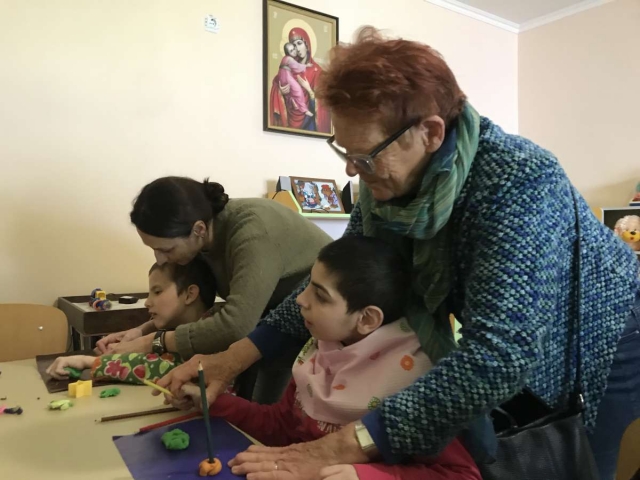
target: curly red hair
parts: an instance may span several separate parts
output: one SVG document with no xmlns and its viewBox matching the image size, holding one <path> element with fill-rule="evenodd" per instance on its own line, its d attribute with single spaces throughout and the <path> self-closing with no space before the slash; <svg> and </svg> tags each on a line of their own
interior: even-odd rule
<svg viewBox="0 0 640 480">
<path fill-rule="evenodd" d="M 440 54 L 429 46 L 418 42 L 399 39 L 385 39 L 376 28 L 367 26 L 357 31 L 355 43 L 338 45 L 332 49 L 329 66 L 320 78 L 316 93 L 317 97 L 336 114 L 372 117 L 382 122 L 389 133 L 413 121 L 433 115 L 439 115 L 447 125 L 460 114 L 467 98 L 459 87 L 454 75 Z"/>
</svg>

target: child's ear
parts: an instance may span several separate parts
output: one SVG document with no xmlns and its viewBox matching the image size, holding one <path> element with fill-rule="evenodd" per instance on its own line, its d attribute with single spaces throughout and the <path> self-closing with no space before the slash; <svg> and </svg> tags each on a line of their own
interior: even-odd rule
<svg viewBox="0 0 640 480">
<path fill-rule="evenodd" d="M 199 288 L 197 285 L 193 284 L 187 288 L 186 292 L 185 305 L 189 305 L 193 303 L 198 299 L 199 295 Z"/>
<path fill-rule="evenodd" d="M 357 323 L 357 330 L 360 335 L 367 335 L 378 329 L 382 324 L 384 319 L 384 315 L 380 308 L 373 306 L 368 306 L 361 311 L 361 315 Z"/>
</svg>

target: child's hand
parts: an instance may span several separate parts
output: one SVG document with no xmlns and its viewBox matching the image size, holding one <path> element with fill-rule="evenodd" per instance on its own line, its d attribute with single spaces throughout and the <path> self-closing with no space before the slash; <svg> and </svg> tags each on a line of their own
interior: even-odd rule
<svg viewBox="0 0 640 480">
<path fill-rule="evenodd" d="M 194 409 L 199 412 L 202 412 L 202 403 L 200 387 L 193 383 L 190 382 L 183 385 L 180 390 L 180 394 L 169 397 L 165 394 L 164 403 L 173 406 L 182 410 L 189 410 Z M 218 396 L 216 392 L 207 388 L 207 408 L 215 402 L 215 398 Z"/>
<path fill-rule="evenodd" d="M 150 335 L 143 336 L 130 341 L 110 344 L 107 348 L 107 354 L 113 354 L 138 353 L 152 353 L 152 343 L 154 338 L 154 334 L 148 334 Z"/>
<path fill-rule="evenodd" d="M 180 390 L 180 394 L 170 397 L 165 394 L 164 397 L 164 404 L 171 405 L 182 410 L 190 410 L 201 405 L 200 396 L 200 390 L 198 386 L 190 382 L 183 385 Z M 201 408 L 197 409 L 201 411 Z"/>
<path fill-rule="evenodd" d="M 96 343 L 96 353 L 103 354 L 109 353 L 109 346 L 120 343 L 125 343 L 142 337 L 143 335 L 142 329 L 138 327 L 128 330 L 110 334 L 104 337 Z"/>
<path fill-rule="evenodd" d="M 323 468 L 320 472 L 320 478 L 323 480 L 359 480 L 355 467 L 352 465 L 334 465 L 336 466 L 327 467 Z"/>
<path fill-rule="evenodd" d="M 59 357 L 50 365 L 46 371 L 47 374 L 54 378 L 59 380 L 68 378 L 69 372 L 63 369 L 69 367 L 79 370 L 83 370 L 91 367 L 96 357 L 81 355 L 77 355 L 73 356 L 67 356 Z"/>
</svg>

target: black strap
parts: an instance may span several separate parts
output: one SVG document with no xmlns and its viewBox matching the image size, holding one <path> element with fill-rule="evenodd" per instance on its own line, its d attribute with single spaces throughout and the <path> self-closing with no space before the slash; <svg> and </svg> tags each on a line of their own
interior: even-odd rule
<svg viewBox="0 0 640 480">
<path fill-rule="evenodd" d="M 576 317 L 575 324 L 576 348 L 576 380 L 573 393 L 570 399 L 571 406 L 575 406 L 581 411 L 584 407 L 584 400 L 582 392 L 582 376 L 581 327 L 582 308 L 581 267 L 581 235 L 580 210 L 575 190 L 571 185 L 570 187 L 575 207 L 576 227 L 575 258 L 576 266 L 577 286 L 576 297 L 576 306 L 575 313 Z M 574 332 L 570 331 L 570 338 Z"/>
</svg>

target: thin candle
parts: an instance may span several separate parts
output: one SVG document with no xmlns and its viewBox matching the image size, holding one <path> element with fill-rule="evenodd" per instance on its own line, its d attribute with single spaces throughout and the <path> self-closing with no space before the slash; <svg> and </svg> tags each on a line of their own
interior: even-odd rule
<svg viewBox="0 0 640 480">
<path fill-rule="evenodd" d="M 214 463 L 213 445 L 211 427 L 210 422 L 210 418 L 208 410 L 208 405 L 206 391 L 206 386 L 204 376 L 203 368 L 201 362 L 199 362 L 198 372 L 199 382 L 201 393 L 202 409 L 204 421 L 206 429 L 207 442 L 208 456 L 209 463 Z"/>
</svg>

